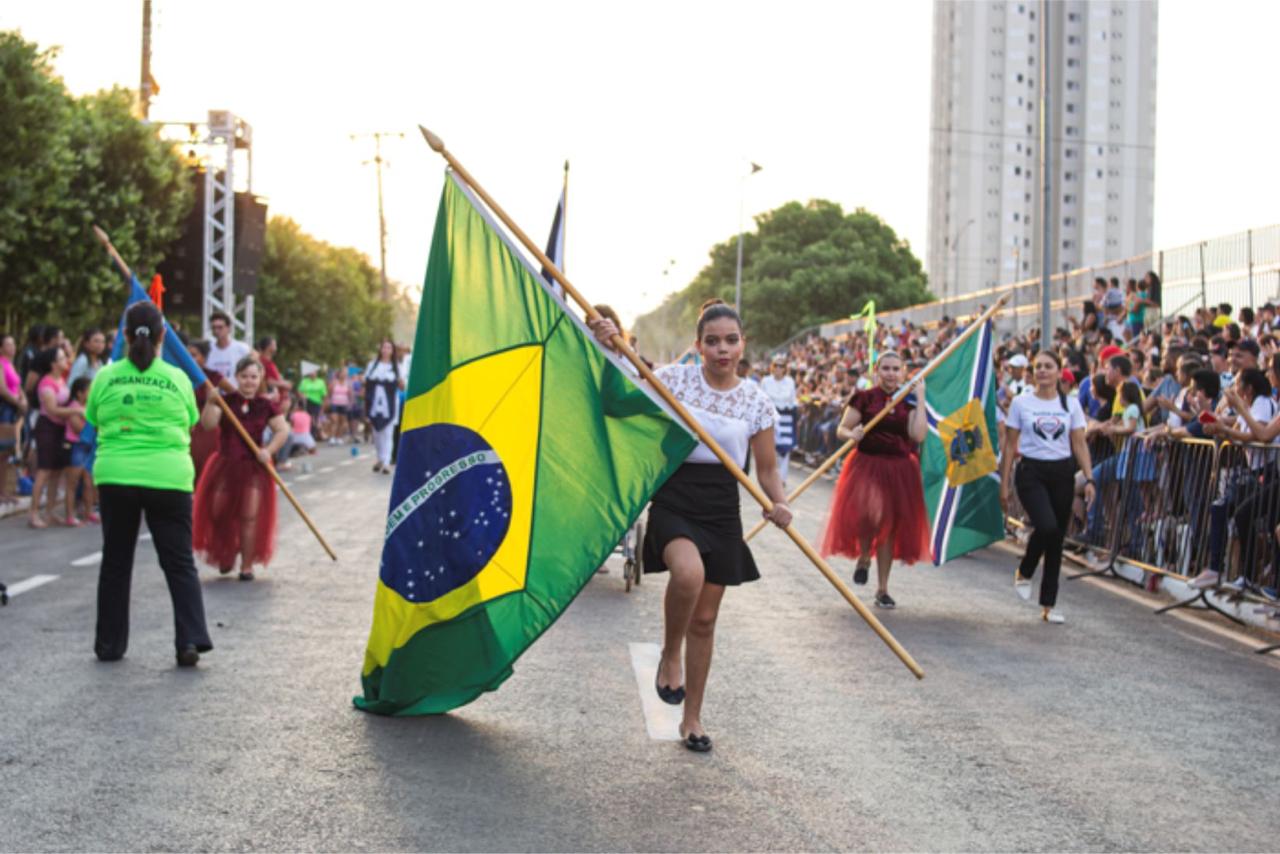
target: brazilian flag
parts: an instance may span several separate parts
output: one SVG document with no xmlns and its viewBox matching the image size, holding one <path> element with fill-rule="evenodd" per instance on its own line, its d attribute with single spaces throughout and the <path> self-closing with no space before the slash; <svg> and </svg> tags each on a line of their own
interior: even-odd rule
<svg viewBox="0 0 1280 854">
<path fill-rule="evenodd" d="M 999 500 L 999 482 L 997 473 L 998 437 L 995 406 L 996 390 L 992 355 L 993 329 L 990 320 L 966 340 L 928 377 L 926 397 L 929 428 L 921 460 L 926 509 L 932 522 L 931 550 L 935 566 L 999 540 L 1004 537 L 1004 519 Z"/>
<path fill-rule="evenodd" d="M 369 640 L 362 672 L 363 695 L 354 700 L 358 708 L 383 715 L 442 714 L 496 688 L 511 675 L 513 662 L 552 624 L 611 553 L 656 490 L 696 446 L 696 439 L 655 397 L 632 382 L 629 369 L 599 347 L 590 333 L 511 243 L 469 189 L 450 172 L 440 202 L 425 281 Z"/>
</svg>

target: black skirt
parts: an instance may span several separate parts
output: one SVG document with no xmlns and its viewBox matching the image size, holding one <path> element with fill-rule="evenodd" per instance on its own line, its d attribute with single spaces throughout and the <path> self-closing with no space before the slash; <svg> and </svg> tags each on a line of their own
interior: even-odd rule
<svg viewBox="0 0 1280 854">
<path fill-rule="evenodd" d="M 706 582 L 727 586 L 734 586 L 757 580 L 760 576 L 749 547 L 744 541 L 737 481 L 721 464 L 684 464 L 670 477 L 652 498 L 644 544 L 644 569 L 646 573 L 668 571 L 662 557 L 666 544 L 681 538 L 692 541 L 702 557 Z"/>
<path fill-rule="evenodd" d="M 70 446 L 65 437 L 65 426 L 58 424 L 42 414 L 38 418 L 34 431 L 37 455 L 37 468 L 41 470 L 62 470 L 70 464 Z"/>
</svg>

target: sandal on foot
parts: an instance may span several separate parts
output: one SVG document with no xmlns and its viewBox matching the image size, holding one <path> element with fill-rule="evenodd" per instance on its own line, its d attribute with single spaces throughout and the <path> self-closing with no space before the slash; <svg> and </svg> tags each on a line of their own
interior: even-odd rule
<svg viewBox="0 0 1280 854">
<path fill-rule="evenodd" d="M 230 574 L 233 570 L 235 566 L 227 566 L 223 567 L 219 567 L 218 571 L 220 575 L 226 575 Z"/>
<path fill-rule="evenodd" d="M 688 750 L 701 753 L 710 752 L 712 749 L 712 742 L 709 736 L 705 735 L 695 735 L 691 733 L 685 734 L 682 731 L 682 745 Z"/>
<path fill-rule="evenodd" d="M 870 565 L 869 561 L 868 563 L 859 563 L 856 568 L 853 576 L 853 580 L 856 585 L 863 585 L 867 584 Z"/>
<path fill-rule="evenodd" d="M 239 574 L 239 581 L 253 581 L 255 577 L 253 571 L 241 571 Z"/>
<path fill-rule="evenodd" d="M 655 673 L 655 689 L 660 699 L 664 702 L 671 705 L 678 705 L 682 703 L 685 697 L 685 688 L 682 686 L 674 688 L 660 684 L 658 676 Z"/>
</svg>

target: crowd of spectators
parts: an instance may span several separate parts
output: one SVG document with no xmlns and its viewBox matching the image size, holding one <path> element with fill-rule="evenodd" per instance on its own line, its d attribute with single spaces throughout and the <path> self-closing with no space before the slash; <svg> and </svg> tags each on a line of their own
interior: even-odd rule
<svg viewBox="0 0 1280 854">
<path fill-rule="evenodd" d="M 1086 415 L 1100 500 L 1091 509 L 1084 506 L 1082 473 L 1072 536 L 1078 544 L 1096 547 L 1089 560 L 1106 560 L 1102 551 L 1126 547 L 1122 539 L 1108 539 L 1116 528 L 1138 532 L 1157 530 L 1161 515 L 1202 513 L 1207 522 L 1193 561 L 1184 568 L 1196 588 L 1232 588 L 1276 599 L 1280 528 L 1280 459 L 1257 444 L 1280 444 L 1280 310 L 1274 303 L 1237 309 L 1229 304 L 1205 306 L 1175 317 L 1160 316 L 1160 278 L 1151 271 L 1140 280 L 1096 279 L 1080 314 L 1053 332 L 1051 344 L 1063 362 L 1062 391 L 1077 396 Z M 830 339 L 814 334 L 792 342 L 776 353 L 798 388 L 794 460 L 812 467 L 838 449 L 835 431 L 844 403 L 854 390 L 868 387 L 873 351 L 898 350 L 910 370 L 922 368 L 964 327 L 950 317 L 928 328 L 900 319 L 878 326 L 870 338 L 862 329 Z M 1172 458 L 1160 449 L 1189 438 L 1248 447 L 1237 466 L 1224 455 L 1215 490 L 1200 503 L 1167 500 L 1170 482 L 1184 492 L 1189 488 L 1166 470 Z M 996 351 L 997 409 L 1002 416 L 1015 396 L 1030 390 L 1029 362 L 1041 346 L 1039 328 L 1003 336 Z M 1228 539 L 1236 535 L 1239 571 L 1227 581 Z M 1131 481 L 1123 506 L 1114 501 L 1125 480 Z M 1265 532 L 1266 547 L 1255 545 L 1255 532 Z M 751 365 L 752 375 L 763 375 L 768 365 Z M 1213 472 L 1205 469 L 1196 476 L 1207 480 Z"/>
<path fill-rule="evenodd" d="M 98 370 L 110 361 L 116 329 L 89 328 L 72 340 L 57 324 L 35 324 L 21 342 L 11 333 L 0 333 L 0 515 L 28 496 L 28 525 L 41 529 L 53 524 L 73 527 L 99 522 L 91 473 L 94 453 L 94 433 L 83 417 L 84 403 Z M 290 456 L 315 453 L 318 444 L 368 443 L 373 435 L 364 411 L 363 388 L 364 366 L 351 360 L 329 369 L 305 361 L 291 381 L 276 367 L 277 343 L 273 337 L 260 338 L 255 346 L 233 339 L 231 318 L 217 311 L 210 318 L 211 340 L 183 339 L 196 362 L 221 391 L 234 391 L 234 365 L 249 354 L 262 364 L 265 382 L 263 391 L 290 426 L 290 437 L 277 456 L 276 465 L 281 471 L 291 469 Z M 398 348 L 399 365 L 407 375 L 409 363 L 407 348 Z M 206 442 L 193 435 L 193 451 L 198 455 Z M 271 436 L 256 437 L 265 445 Z"/>
</svg>

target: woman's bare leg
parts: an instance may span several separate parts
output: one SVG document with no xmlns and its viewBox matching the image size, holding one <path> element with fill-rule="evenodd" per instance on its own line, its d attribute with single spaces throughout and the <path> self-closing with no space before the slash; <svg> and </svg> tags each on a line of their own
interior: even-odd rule
<svg viewBox="0 0 1280 854">
<path fill-rule="evenodd" d="M 701 720 L 701 712 L 712 659 L 714 642 L 714 631 L 720 605 L 725 589 L 723 585 L 704 583 L 697 599 L 693 613 L 688 625 L 686 641 L 687 645 L 685 660 L 686 668 L 686 694 L 683 711 L 682 735 L 706 735 Z"/>
<path fill-rule="evenodd" d="M 670 572 L 664 600 L 664 642 L 658 670 L 658 683 L 665 687 L 678 688 L 684 684 L 681 672 L 681 661 L 684 642 L 699 594 L 703 587 L 704 569 L 700 553 L 692 541 L 682 538 L 671 541 L 663 550 L 663 559 Z"/>
</svg>

